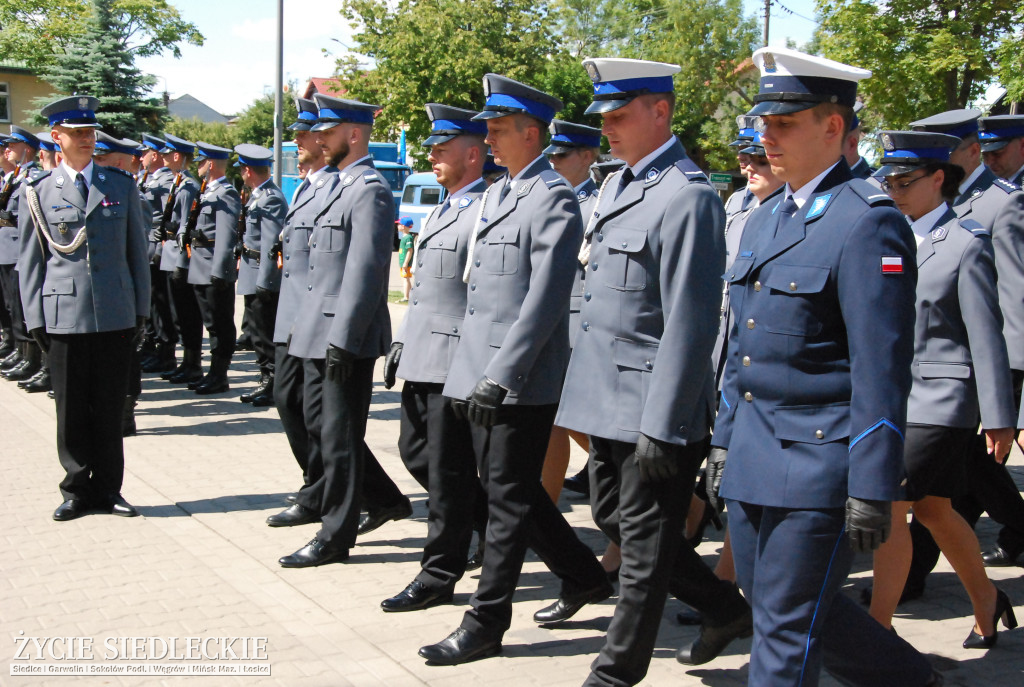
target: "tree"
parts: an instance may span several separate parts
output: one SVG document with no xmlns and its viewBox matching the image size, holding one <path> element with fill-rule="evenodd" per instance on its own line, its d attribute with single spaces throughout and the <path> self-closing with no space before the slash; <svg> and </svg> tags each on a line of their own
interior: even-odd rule
<svg viewBox="0 0 1024 687">
<path fill-rule="evenodd" d="M 161 128 L 166 112 L 160 101 L 146 96 L 154 84 L 154 78 L 143 74 L 133 65 L 134 58 L 119 37 L 123 28 L 111 8 L 113 0 L 93 0 L 93 11 L 85 30 L 41 77 L 62 93 L 91 95 L 100 99 L 97 117 L 105 131 L 114 136 L 139 138 L 143 132 L 156 131 Z M 52 99 L 48 97 L 39 99 L 40 108 Z"/>
<path fill-rule="evenodd" d="M 998 75 L 1018 94 L 1024 92 L 1020 29 L 1024 22 L 1024 5 L 1017 0 L 941 0 L 937 2 L 925 0 L 848 0 L 832 1 L 818 0 L 817 7 L 822 20 L 817 41 L 826 57 L 872 70 L 873 77 L 862 82 L 859 91 L 870 109 L 877 112 L 884 127 L 903 128 L 909 121 L 950 109 L 964 108 L 975 101 Z"/>
<path fill-rule="evenodd" d="M 0 59 L 23 61 L 37 68 L 45 68 L 54 64 L 58 56 L 64 53 L 85 34 L 93 3 L 89 0 L 0 0 Z M 122 45 L 135 57 L 158 55 L 168 51 L 175 57 L 180 57 L 179 43 L 186 42 L 193 45 L 203 45 L 204 38 L 195 25 L 182 19 L 179 11 L 165 0 L 114 0 L 111 6 L 114 30 Z"/>
<path fill-rule="evenodd" d="M 269 148 L 273 148 L 274 136 L 274 94 L 268 94 L 259 98 L 249 105 L 239 116 L 233 128 L 236 139 L 240 142 L 255 143 Z M 296 83 L 287 85 L 283 100 L 283 123 L 285 127 L 297 119 L 297 112 L 294 101 L 290 94 L 295 91 Z M 285 129 L 283 133 L 283 140 L 292 140 L 292 132 Z"/>
</svg>

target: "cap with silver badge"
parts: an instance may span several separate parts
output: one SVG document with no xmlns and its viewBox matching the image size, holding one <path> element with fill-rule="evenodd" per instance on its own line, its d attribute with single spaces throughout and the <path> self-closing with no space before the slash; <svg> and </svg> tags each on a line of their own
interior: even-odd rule
<svg viewBox="0 0 1024 687">
<path fill-rule="evenodd" d="M 929 164 L 949 162 L 951 152 L 960 142 L 959 138 L 945 134 L 923 131 L 882 131 L 879 135 L 883 150 L 882 165 L 872 176 L 881 177 L 904 174 Z"/>
<path fill-rule="evenodd" d="M 622 58 L 586 58 L 582 63 L 593 83 L 594 92 L 593 101 L 584 113 L 589 114 L 610 112 L 627 105 L 638 96 L 648 94 L 669 93 L 674 91 L 673 75 L 681 70 L 680 66 L 668 63 Z"/>
<path fill-rule="evenodd" d="M 46 117 L 50 126 L 63 126 L 69 128 L 99 128 L 99 124 L 96 118 L 95 111 L 99 104 L 99 100 L 93 96 L 79 95 L 59 99 L 43 107 L 40 112 L 42 116 Z"/>
<path fill-rule="evenodd" d="M 759 91 L 754 97 L 755 106 L 746 114 L 758 116 L 789 114 L 809 109 L 823 103 L 832 103 L 851 107 L 855 106 L 858 81 L 871 77 L 871 71 L 785 48 L 764 47 L 754 51 L 752 58 L 761 73 Z"/>
</svg>

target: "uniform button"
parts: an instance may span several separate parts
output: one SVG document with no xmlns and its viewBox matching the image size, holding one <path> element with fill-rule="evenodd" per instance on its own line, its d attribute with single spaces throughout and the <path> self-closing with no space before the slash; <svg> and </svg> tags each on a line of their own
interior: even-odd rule
<svg viewBox="0 0 1024 687">
<path fill-rule="evenodd" d="M 796 291 L 797 287 L 797 286 L 796 282 L 791 282 L 789 285 L 790 292 L 791 291 Z"/>
<path fill-rule="evenodd" d="M 417 281 L 414 283 L 416 284 L 414 285 L 418 287 L 421 286 L 421 282 Z"/>
<path fill-rule="evenodd" d="M 745 366 L 750 366 L 751 361 L 749 356 L 744 356 L 742 359 L 742 364 Z"/>
<path fill-rule="evenodd" d="M 457 327 L 453 327 L 452 329 L 453 333 L 457 334 L 459 331 Z"/>
<path fill-rule="evenodd" d="M 815 435 L 817 439 L 823 439 L 825 435 L 823 431 L 819 429 L 820 430 L 816 430 Z"/>
<path fill-rule="evenodd" d="M 473 315 L 475 313 L 475 309 L 474 307 L 470 307 L 468 311 L 470 315 Z"/>
<path fill-rule="evenodd" d="M 582 325 L 582 329 L 585 331 L 589 331 L 590 326 L 589 322 L 583 322 Z"/>
<path fill-rule="evenodd" d="M 412 305 L 417 305 L 419 301 L 414 299 L 412 303 L 414 304 Z"/>
<path fill-rule="evenodd" d="M 645 368 L 645 369 L 650 370 L 654 367 L 653 366 L 650 360 L 646 360 L 644 364 Z"/>
<path fill-rule="evenodd" d="M 523 380 L 523 376 L 522 375 L 518 375 L 520 376 L 517 376 L 517 381 L 521 381 Z"/>
<path fill-rule="evenodd" d="M 315 266 L 312 263 L 309 268 L 311 272 L 313 270 Z"/>
<path fill-rule="evenodd" d="M 285 271 L 287 272 L 284 272 L 284 276 L 285 278 L 289 277 L 289 272 Z"/>
<path fill-rule="evenodd" d="M 688 428 L 684 425 L 680 425 L 682 426 L 679 426 L 678 431 L 681 433 L 686 433 L 687 429 Z"/>
<path fill-rule="evenodd" d="M 285 239 L 285 243 L 290 243 L 290 237 L 289 237 Z"/>
<path fill-rule="evenodd" d="M 755 322 L 753 318 L 747 320 L 746 324 L 747 328 L 751 330 L 755 328 Z"/>
<path fill-rule="evenodd" d="M 311 291 L 313 287 L 311 286 L 313 285 L 308 285 L 307 288 L 308 291 Z"/>
<path fill-rule="evenodd" d="M 589 302 L 591 299 L 591 294 L 592 293 L 588 292 L 584 294 L 584 299 Z"/>
<path fill-rule="evenodd" d="M 471 291 L 475 291 L 476 287 L 475 283 L 470 285 L 470 289 Z"/>
<path fill-rule="evenodd" d="M 285 255 L 284 259 L 287 261 L 288 260 L 290 260 L 290 255 Z"/>
<path fill-rule="evenodd" d="M 627 248 L 628 246 L 628 242 L 622 242 L 621 245 L 622 248 Z"/>
<path fill-rule="evenodd" d="M 762 286 L 760 281 L 755 281 L 754 286 L 754 290 L 756 291 L 760 291 Z"/>
<path fill-rule="evenodd" d="M 591 264 L 592 268 L 593 269 L 591 270 L 596 272 L 598 268 L 598 264 L 597 263 L 593 263 Z"/>
<path fill-rule="evenodd" d="M 312 244 L 312 248 L 316 248 L 317 246 L 316 242 L 313 242 Z"/>
<path fill-rule="evenodd" d="M 744 399 L 748 402 L 752 402 L 753 398 L 753 396 L 751 392 L 745 392 L 744 395 Z"/>
<path fill-rule="evenodd" d="M 474 262 L 474 266 L 478 267 L 480 266 L 480 262 L 481 261 L 477 260 L 475 261 Z"/>
<path fill-rule="evenodd" d="M 487 243 L 487 239 L 482 239 L 481 242 L 482 244 L 486 245 Z"/>
<path fill-rule="evenodd" d="M 598 232 L 597 237 L 598 242 L 602 242 L 603 240 L 603 234 L 599 233 Z"/>
</svg>

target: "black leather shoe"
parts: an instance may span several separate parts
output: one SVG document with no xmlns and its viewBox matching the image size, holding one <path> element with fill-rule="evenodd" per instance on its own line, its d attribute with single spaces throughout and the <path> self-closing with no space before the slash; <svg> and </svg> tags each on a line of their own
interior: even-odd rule
<svg viewBox="0 0 1024 687">
<path fill-rule="evenodd" d="M 35 375 L 40 369 L 40 364 L 30 359 L 26 359 L 22 364 L 12 369 L 7 371 L 4 375 L 8 381 L 20 381 L 29 379 Z"/>
<path fill-rule="evenodd" d="M 317 512 L 300 504 L 296 503 L 283 511 L 268 517 L 266 521 L 269 526 L 274 527 L 286 527 L 295 526 L 319 522 L 321 518 Z"/>
<path fill-rule="evenodd" d="M 240 401 L 244 403 L 252 403 L 254 399 L 265 391 L 268 383 L 268 375 L 262 375 L 258 384 L 251 390 L 242 394 L 239 398 Z"/>
<path fill-rule="evenodd" d="M 330 550 L 315 536 L 309 543 L 292 554 L 280 558 L 278 562 L 284 568 L 298 568 L 313 567 L 335 562 L 342 562 L 349 557 L 348 549 Z"/>
<path fill-rule="evenodd" d="M 453 598 L 453 592 L 452 588 L 430 589 L 418 580 L 414 580 L 401 592 L 396 596 L 383 600 L 380 605 L 384 612 L 401 612 L 421 610 L 434 606 L 451 602 Z"/>
<path fill-rule="evenodd" d="M 238 351 L 249 351 L 254 350 L 252 339 L 247 336 L 243 336 L 236 339 L 235 350 Z"/>
<path fill-rule="evenodd" d="M 698 636 L 690 646 L 680 648 L 677 653 L 677 661 L 687 665 L 701 665 L 709 662 L 721 654 L 734 639 L 750 637 L 753 633 L 752 618 L 752 611 L 748 608 L 740 617 L 725 625 L 718 627 L 711 627 L 703 624 Z"/>
<path fill-rule="evenodd" d="M 194 389 L 197 395 L 209 395 L 227 392 L 230 388 L 228 379 L 226 375 L 210 375 Z M 191 383 L 188 388 L 192 388 Z"/>
<path fill-rule="evenodd" d="M 996 545 L 982 554 L 983 563 L 987 567 L 1009 567 L 1017 565 L 1017 559 L 1020 554 L 1012 555 L 1000 546 Z"/>
<path fill-rule="evenodd" d="M 964 641 L 962 645 L 964 649 L 987 649 L 996 646 L 998 638 L 998 624 L 1001 620 L 1006 629 L 1011 630 L 1017 627 L 1017 622 L 1011 602 L 1005 592 L 997 588 L 997 596 L 993 620 L 993 633 L 989 635 L 981 635 L 975 632 L 973 628 L 968 636 Z"/>
<path fill-rule="evenodd" d="M 171 356 L 154 356 L 141 366 L 142 372 L 147 373 L 166 373 L 175 371 L 178 366 L 177 360 L 172 351 Z"/>
<path fill-rule="evenodd" d="M 502 649 L 500 640 L 486 640 L 463 628 L 458 628 L 442 641 L 436 644 L 424 646 L 419 649 L 418 654 L 430 664 L 437 665 L 456 665 L 500 654 Z"/>
<path fill-rule="evenodd" d="M 686 605 L 683 610 L 679 611 L 676 616 L 676 620 L 680 625 L 689 626 L 700 626 L 703 622 L 703 615 L 698 611 Z"/>
<path fill-rule="evenodd" d="M 408 499 L 396 505 L 363 514 L 360 519 L 357 530 L 358 535 L 366 534 L 379 528 L 388 521 L 404 519 L 409 517 L 412 513 L 412 506 Z"/>
<path fill-rule="evenodd" d="M 15 367 L 23 362 L 24 358 L 19 350 L 15 350 L 0 361 L 0 370 L 6 371 Z"/>
<path fill-rule="evenodd" d="M 563 485 L 563 489 L 570 491 L 585 497 L 589 497 L 590 491 L 590 487 L 588 469 L 585 468 L 575 475 L 564 479 Z"/>
<path fill-rule="evenodd" d="M 253 397 L 250 403 L 254 407 L 269 407 L 275 404 L 272 390 L 266 389 Z"/>
<path fill-rule="evenodd" d="M 136 517 L 140 515 L 137 509 L 126 501 L 119 493 L 110 499 L 105 511 L 113 515 L 124 517 Z"/>
<path fill-rule="evenodd" d="M 62 503 L 53 513 L 53 519 L 56 521 L 68 521 L 76 519 L 83 516 L 96 513 L 100 511 L 89 505 L 82 499 L 71 498 Z"/>
<path fill-rule="evenodd" d="M 52 388 L 52 384 L 49 369 L 45 367 L 31 379 L 26 381 L 22 388 L 29 393 L 49 392 Z"/>
<path fill-rule="evenodd" d="M 465 570 L 467 572 L 473 571 L 481 568 L 483 564 L 484 552 L 484 538 L 482 533 L 479 533 L 479 538 L 477 547 L 472 556 L 468 559 Z"/>
<path fill-rule="evenodd" d="M 204 384 L 209 380 L 210 374 L 208 373 L 197 378 L 190 379 L 187 384 L 187 388 L 194 391 L 200 386 Z M 174 377 L 170 381 L 174 382 Z"/>
<path fill-rule="evenodd" d="M 587 604 L 600 602 L 610 597 L 614 592 L 614 588 L 609 584 L 604 585 L 569 597 L 560 598 L 552 605 L 536 612 L 533 617 L 534 621 L 540 624 L 550 624 L 559 623 L 569 619 Z"/>
</svg>

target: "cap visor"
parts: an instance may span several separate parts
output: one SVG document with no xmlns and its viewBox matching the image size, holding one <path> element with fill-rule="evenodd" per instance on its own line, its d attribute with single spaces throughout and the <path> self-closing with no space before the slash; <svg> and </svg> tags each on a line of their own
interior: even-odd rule
<svg viewBox="0 0 1024 687">
<path fill-rule="evenodd" d="M 294 131 L 308 131 L 311 129 L 311 125 L 307 123 L 303 122 L 296 122 L 291 125 L 287 127 L 287 130 Z"/>
<path fill-rule="evenodd" d="M 740 150 L 737 152 L 752 155 L 758 155 L 765 156 L 765 149 L 761 146 L 755 146 L 751 145 Z"/>
<path fill-rule="evenodd" d="M 924 164 L 891 164 L 880 167 L 877 171 L 872 174 L 872 177 L 881 178 L 909 173 L 921 168 Z"/>
<path fill-rule="evenodd" d="M 62 126 L 66 128 L 74 129 L 81 128 L 89 128 L 98 129 L 102 126 L 98 123 L 72 123 L 60 122 L 54 126 Z"/>
<path fill-rule="evenodd" d="M 817 102 L 793 101 L 764 101 L 754 105 L 752 109 L 745 114 L 751 116 L 760 116 L 790 114 L 812 108 L 818 104 Z"/>
<path fill-rule="evenodd" d="M 425 147 L 429 147 L 433 145 L 444 143 L 456 138 L 457 134 L 440 134 L 436 135 L 432 135 L 423 141 L 422 145 Z"/>
<path fill-rule="evenodd" d="M 981 152 L 992 152 L 1000 150 L 1009 144 L 1010 140 L 996 140 L 998 141 L 983 142 L 980 147 Z"/>
<path fill-rule="evenodd" d="M 502 111 L 488 110 L 484 110 L 471 118 L 471 121 L 476 121 L 500 118 L 503 117 L 515 114 L 527 114 L 524 112 Z"/>
<path fill-rule="evenodd" d="M 570 146 L 564 146 L 556 144 L 552 144 L 545 148 L 542 152 L 547 155 L 558 154 L 563 154 L 571 152 L 577 148 Z"/>
<path fill-rule="evenodd" d="M 338 126 L 342 122 L 319 122 L 309 128 L 310 131 L 320 131 L 329 129 Z"/>
<path fill-rule="evenodd" d="M 627 99 L 605 100 L 600 100 L 594 101 L 585 109 L 585 114 L 597 114 L 604 113 L 616 110 L 629 104 L 634 98 L 625 98 Z"/>
</svg>

